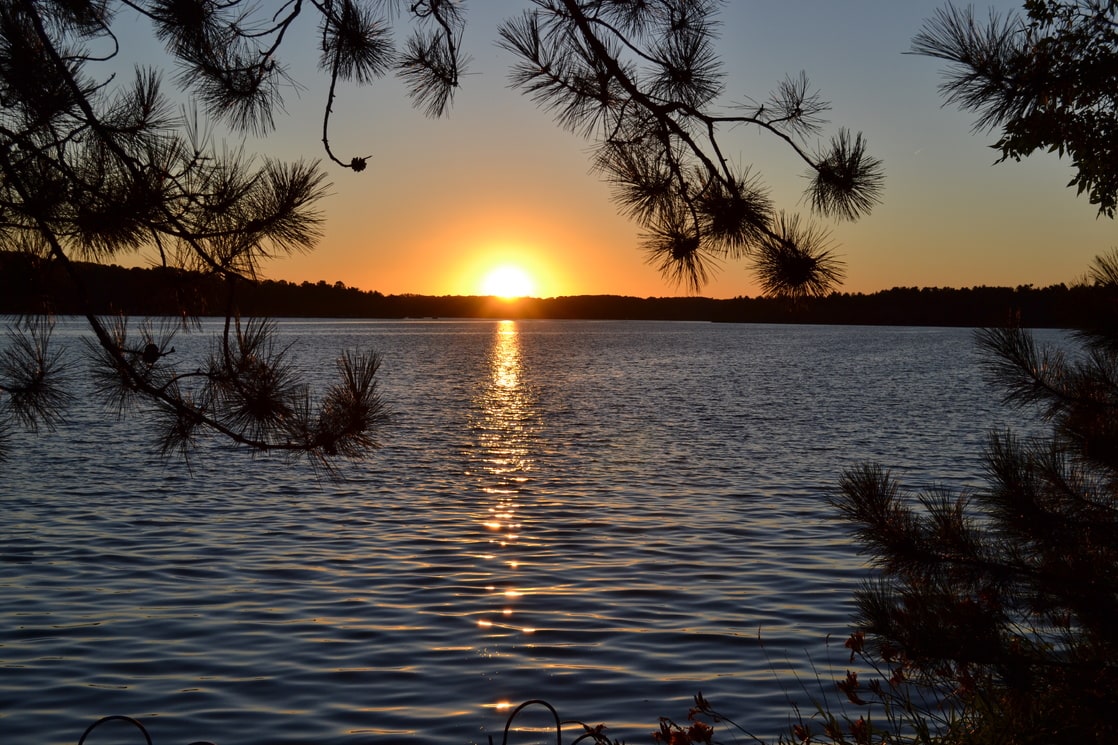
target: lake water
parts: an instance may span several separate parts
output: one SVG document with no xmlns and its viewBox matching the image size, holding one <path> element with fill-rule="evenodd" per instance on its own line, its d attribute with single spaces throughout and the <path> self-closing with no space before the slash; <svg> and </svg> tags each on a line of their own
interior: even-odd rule
<svg viewBox="0 0 1118 745">
<path fill-rule="evenodd" d="M 841 667 L 853 592 L 866 570 L 825 499 L 845 467 L 879 461 L 911 488 L 979 486 L 986 432 L 1014 421 L 983 381 L 969 329 L 724 325 L 695 323 L 430 321 L 282 321 L 279 335 L 313 376 L 346 347 L 372 348 L 383 356 L 382 390 L 394 413 L 381 450 L 369 461 L 343 465 L 343 482 L 322 481 L 305 467 L 239 453 L 218 442 L 202 451 L 193 471 L 151 455 L 141 420 L 118 421 L 84 394 L 56 435 L 17 436 L 11 459 L 0 467 L 0 741 L 7 745 L 71 744 L 100 715 L 125 714 L 142 719 L 158 745 L 210 740 L 220 745 L 485 743 L 499 737 L 511 704 L 545 698 L 566 718 L 608 723 L 611 736 L 645 743 L 661 714 L 683 719 L 696 691 L 755 733 L 770 735 L 785 728 L 793 700 Z M 89 743 L 142 742 L 138 733 L 104 728 Z M 181 362 L 209 342 L 194 336 L 175 339 Z M 56 335 L 75 350 L 84 326 L 68 320 Z"/>
</svg>

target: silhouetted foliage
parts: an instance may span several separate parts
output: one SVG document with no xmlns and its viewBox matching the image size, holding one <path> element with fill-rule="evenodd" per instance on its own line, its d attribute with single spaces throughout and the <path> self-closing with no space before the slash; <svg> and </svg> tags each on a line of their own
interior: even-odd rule
<svg viewBox="0 0 1118 745">
<path fill-rule="evenodd" d="M 994 146 L 1004 159 L 1019 160 L 1037 151 L 1053 151 L 1068 156 L 1076 173 L 1068 185 L 1087 195 L 1103 215 L 1113 217 L 1118 206 L 1118 150 L 1116 100 L 1118 93 L 1118 6 L 1109 0 L 1030 0 L 1024 3 L 1026 15 L 992 16 L 984 23 L 975 18 L 973 7 L 959 8 L 950 6 L 937 12 L 913 40 L 912 51 L 950 62 L 942 90 L 948 102 L 979 115 L 975 127 L 981 131 L 1001 130 Z"/>
<path fill-rule="evenodd" d="M 311 248 L 321 233 L 317 201 L 325 194 L 324 175 L 315 164 L 256 161 L 235 149 L 215 149 L 197 115 L 176 116 L 156 70 L 137 68 L 131 81 L 117 82 L 114 64 L 124 50 L 112 28 L 122 11 L 146 16 L 179 68 L 178 83 L 206 113 L 228 122 L 236 131 L 263 132 L 271 127 L 285 73 L 275 54 L 303 5 L 286 5 L 262 20 L 239 2 L 216 5 L 198 0 L 122 3 L 87 0 L 62 4 L 21 0 L 0 0 L 0 228 L 5 246 L 68 276 L 68 291 L 87 318 L 95 340 L 93 373 L 106 397 L 131 412 L 139 404 L 152 412 L 162 450 L 188 453 L 202 433 L 218 433 L 250 449 L 306 455 L 325 465 L 336 454 L 352 455 L 370 448 L 384 412 L 375 387 L 376 355 L 351 353 L 341 356 L 339 381 L 316 406 L 308 400 L 308 386 L 292 377 L 279 356 L 269 353 L 268 326 L 237 321 L 236 288 L 256 276 L 262 259 Z M 204 372 L 179 369 L 168 353 L 173 329 L 158 332 L 98 316 L 77 259 L 107 261 L 141 251 L 173 277 L 182 270 L 196 270 L 222 280 L 226 293 L 214 311 L 226 315 L 225 329 Z M 6 350 L 0 432 L 9 437 L 13 427 L 51 426 L 62 414 L 60 356 L 51 345 L 49 327 L 30 321 L 19 323 Z M 323 65 L 334 80 L 362 79 L 380 72 L 388 58 L 377 23 L 349 2 L 314 5 L 322 18 Z M 161 311 L 189 317 L 191 285 L 176 285 Z M 41 283 L 36 312 L 51 313 L 65 296 L 54 295 L 50 283 Z M 30 271 L 14 279 L 36 282 Z M 443 12 L 432 9 L 426 14 L 438 21 Z M 150 288 L 135 288 L 135 295 L 148 296 Z"/>
<path fill-rule="evenodd" d="M 868 155 L 864 138 L 840 128 L 825 146 L 813 150 L 808 141 L 819 137 L 828 105 L 811 87 L 805 75 L 786 79 L 762 103 L 724 111 L 717 104 L 726 87 L 726 75 L 713 46 L 718 30 L 718 0 L 650 0 L 619 1 L 535 0 L 535 8 L 501 26 L 502 45 L 522 58 L 512 75 L 512 83 L 554 112 L 560 125 L 594 140 L 594 165 L 612 184 L 620 209 L 644 227 L 643 245 L 651 262 L 670 280 L 698 292 L 722 260 L 752 257 L 766 293 L 796 296 L 826 294 L 844 276 L 823 229 L 800 226 L 800 219 L 778 211 L 763 184 L 749 169 L 732 166 L 718 140 L 722 130 L 748 125 L 772 136 L 777 144 L 791 148 L 808 168 L 808 201 L 818 215 L 854 220 L 867 213 L 879 200 L 884 181 L 881 163 Z"/>
<path fill-rule="evenodd" d="M 1094 312 L 1082 320 L 1075 350 L 1042 350 L 1018 324 L 988 329 L 978 334 L 991 382 L 1003 389 L 1005 402 L 1033 409 L 1052 427 L 1049 438 L 1025 442 L 1008 432 L 992 435 L 986 453 L 986 486 L 960 495 L 937 489 L 911 496 L 881 467 L 870 464 L 846 473 L 835 501 L 879 571 L 858 597 L 859 627 L 871 656 L 891 668 L 895 680 L 923 686 L 962 705 L 966 713 L 944 737 L 945 742 L 1102 743 L 1114 739 L 1113 713 L 1118 705 L 1118 388 L 1118 254 L 1098 258 L 1090 274 Z M 1074 181 L 1107 216 L 1113 216 L 1118 178 L 1114 147 L 1115 28 L 1118 5 L 1112 2 L 1050 2 L 1026 1 L 1027 20 L 990 18 L 985 26 L 976 22 L 971 10 L 941 10 L 914 42 L 915 51 L 952 61 L 945 90 L 948 101 L 981 113 L 980 128 L 1004 127 L 997 145 L 1005 157 L 1021 158 L 1041 148 L 1069 153 L 1078 172 Z M 866 707 L 889 695 L 881 687 Z"/>
</svg>

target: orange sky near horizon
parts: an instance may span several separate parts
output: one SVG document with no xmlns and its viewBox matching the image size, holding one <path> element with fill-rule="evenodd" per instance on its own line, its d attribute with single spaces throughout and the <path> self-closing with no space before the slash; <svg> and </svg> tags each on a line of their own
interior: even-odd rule
<svg viewBox="0 0 1118 745">
<path fill-rule="evenodd" d="M 550 114 L 504 84 L 511 57 L 493 43 L 498 21 L 529 6 L 526 2 L 471 4 L 465 46 L 473 61 L 448 119 L 431 120 L 411 108 L 401 85 L 390 78 L 366 88 L 340 87 L 332 122 L 332 147 L 341 158 L 370 155 L 368 170 L 356 174 L 324 161 L 333 186 L 324 204 L 325 236 L 314 252 L 273 260 L 263 266 L 263 276 L 297 282 L 324 280 L 388 294 L 480 295 L 485 275 L 499 264 L 517 265 L 533 278 L 536 297 L 609 293 L 642 297 L 688 294 L 644 262 L 637 225 L 618 215 L 607 184 L 589 170 L 589 143 L 555 125 Z M 1115 226 L 1065 185 L 1072 175 L 1068 164 L 1048 155 L 993 166 L 992 135 L 971 132 L 972 117 L 942 106 L 937 62 L 904 53 L 921 23 L 942 3 L 851 0 L 841 3 L 818 0 L 735 0 L 725 5 L 722 53 L 728 74 L 727 102 L 763 97 L 783 78 L 803 70 L 833 105 L 831 133 L 840 125 L 866 134 L 871 152 L 885 162 L 885 202 L 857 223 L 829 223 L 837 250 L 847 264 L 844 291 L 867 293 L 899 286 L 1043 285 L 1073 281 L 1084 274 L 1092 258 L 1114 247 Z M 312 70 L 313 40 L 299 40 L 308 57 L 288 60 L 305 91 L 288 99 L 275 132 L 247 148 L 290 159 L 323 159 L 320 142 L 326 80 Z M 780 208 L 802 212 L 803 166 L 784 145 L 751 129 L 726 133 L 728 156 L 762 174 Z M 746 261 L 727 263 L 699 294 L 715 298 L 759 294 Z M 1020 2 L 975 3 L 980 17 L 989 5 L 1002 10 L 1019 8 Z"/>
</svg>

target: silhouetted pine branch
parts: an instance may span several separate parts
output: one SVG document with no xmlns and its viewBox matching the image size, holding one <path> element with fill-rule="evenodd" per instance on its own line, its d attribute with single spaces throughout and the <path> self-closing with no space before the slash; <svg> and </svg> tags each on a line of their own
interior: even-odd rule
<svg viewBox="0 0 1118 745">
<path fill-rule="evenodd" d="M 815 212 L 825 216 L 856 220 L 879 202 L 884 180 L 880 162 L 869 156 L 862 135 L 840 130 L 827 148 L 812 156 L 804 138 L 817 132 L 828 107 L 809 86 L 806 76 L 785 79 L 762 106 L 737 106 L 739 113 L 720 110 L 718 103 L 726 87 L 726 75 L 714 50 L 719 3 L 670 0 L 607 3 L 543 0 L 531 11 L 502 25 L 501 44 L 520 58 L 510 77 L 511 83 L 555 114 L 557 122 L 595 142 L 595 166 L 615 187 L 615 197 L 622 210 L 645 229 L 642 245 L 652 262 L 668 280 L 696 291 L 706 283 L 724 258 L 748 257 L 756 263 L 764 292 L 800 298 L 824 294 L 834 288 L 843 275 L 838 257 L 820 241 L 822 229 L 801 226 L 792 218 L 778 218 L 766 192 L 749 169 L 732 166 L 722 151 L 721 132 L 742 125 L 758 128 L 795 152 L 809 168 L 811 181 L 807 196 Z"/>
</svg>

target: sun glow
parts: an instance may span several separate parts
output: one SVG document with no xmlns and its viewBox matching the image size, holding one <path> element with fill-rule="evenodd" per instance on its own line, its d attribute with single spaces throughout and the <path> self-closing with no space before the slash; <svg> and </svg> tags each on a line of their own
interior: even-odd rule
<svg viewBox="0 0 1118 745">
<path fill-rule="evenodd" d="M 509 299 L 530 296 L 535 292 L 535 282 L 523 269 L 512 265 L 503 265 L 495 268 L 485 275 L 481 285 L 481 294 Z"/>
</svg>

